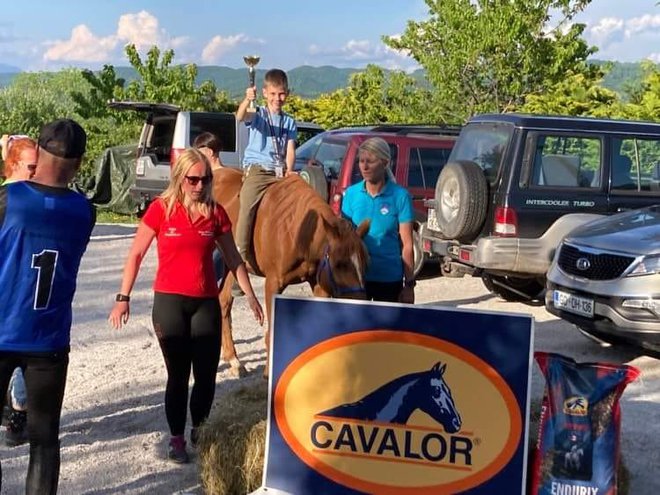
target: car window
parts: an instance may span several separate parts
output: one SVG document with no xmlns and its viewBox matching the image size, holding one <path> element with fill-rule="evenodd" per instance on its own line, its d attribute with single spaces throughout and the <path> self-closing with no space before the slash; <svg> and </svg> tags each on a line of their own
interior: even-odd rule
<svg viewBox="0 0 660 495">
<path fill-rule="evenodd" d="M 434 188 L 440 173 L 442 169 L 447 162 L 451 151 L 450 149 L 434 148 L 425 148 L 415 147 L 410 149 L 409 160 L 408 183 L 408 187 Z"/>
<path fill-rule="evenodd" d="M 231 114 L 224 115 L 216 113 L 214 114 L 191 113 L 190 132 L 190 143 L 192 144 L 197 136 L 204 132 L 209 132 L 214 134 L 220 139 L 222 147 L 220 151 L 227 152 L 236 152 L 236 136 L 235 117 Z"/>
<path fill-rule="evenodd" d="M 336 178 L 339 176 L 340 168 L 347 150 L 348 141 L 328 139 L 325 139 L 320 143 L 316 152 L 313 158 L 322 165 L 327 177 Z"/>
<path fill-rule="evenodd" d="M 156 155 L 158 161 L 169 161 L 175 124 L 176 120 L 174 116 L 158 116 L 153 118 L 152 128 L 148 136 L 146 151 Z"/>
<path fill-rule="evenodd" d="M 660 169 L 660 139 L 617 138 L 612 140 L 611 158 L 611 189 L 625 191 L 660 191 L 660 177 L 658 173 Z"/>
<path fill-rule="evenodd" d="M 505 150 L 513 132 L 513 127 L 509 125 L 494 124 L 467 125 L 461 132 L 460 136 L 450 155 L 449 160 L 454 161 L 463 160 L 475 162 L 484 172 L 489 183 L 493 184 L 496 180 Z"/>
<path fill-rule="evenodd" d="M 398 160 L 398 148 L 396 144 L 392 143 L 388 143 L 390 150 L 390 168 L 394 177 L 396 177 L 397 164 Z M 361 181 L 363 179 L 359 168 L 359 153 L 356 153 L 353 165 L 351 177 L 351 185 Z"/>
<path fill-rule="evenodd" d="M 316 136 L 324 130 L 321 129 L 313 128 L 298 126 L 297 131 L 296 147 L 298 148 L 311 139 Z"/>
<path fill-rule="evenodd" d="M 602 147 L 600 138 L 559 135 L 547 135 L 539 134 L 536 141 L 536 147 L 533 159 L 531 180 L 530 185 L 536 187 L 547 187 L 600 188 L 601 179 Z"/>
</svg>

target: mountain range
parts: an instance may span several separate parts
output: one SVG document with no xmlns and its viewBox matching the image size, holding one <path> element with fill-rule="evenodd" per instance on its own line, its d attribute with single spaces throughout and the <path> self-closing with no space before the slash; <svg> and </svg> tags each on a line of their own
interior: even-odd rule
<svg viewBox="0 0 660 495">
<path fill-rule="evenodd" d="M 331 92 L 347 86 L 351 75 L 362 70 L 357 68 L 340 68 L 332 66 L 300 66 L 288 71 L 289 83 L 292 93 L 305 98 L 316 98 L 321 94 Z M 198 81 L 210 80 L 214 82 L 218 88 L 227 92 L 232 99 L 238 99 L 243 95 L 248 82 L 247 68 L 236 69 L 223 66 L 198 66 Z M 637 83 L 641 80 L 642 74 L 641 63 L 632 63 L 612 62 L 613 66 L 603 81 L 603 86 L 623 94 L 626 86 Z M 4 64 L 0 64 L 0 88 L 9 85 L 19 72 L 18 68 Z M 127 82 L 136 78 L 136 71 L 131 67 L 114 67 L 118 76 L 124 78 Z M 417 79 L 424 80 L 424 71 L 419 69 L 411 75 Z M 256 80 L 261 81 L 267 69 L 257 69 Z M 592 63 L 601 64 L 606 62 L 595 60 Z"/>
</svg>

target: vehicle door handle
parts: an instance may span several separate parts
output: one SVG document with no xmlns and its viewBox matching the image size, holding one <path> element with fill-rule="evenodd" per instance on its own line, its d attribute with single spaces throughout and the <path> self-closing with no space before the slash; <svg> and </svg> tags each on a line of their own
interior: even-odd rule
<svg viewBox="0 0 660 495">
<path fill-rule="evenodd" d="M 413 195 L 412 198 L 413 201 L 418 200 L 423 200 L 426 198 L 423 196 L 417 195 Z"/>
</svg>

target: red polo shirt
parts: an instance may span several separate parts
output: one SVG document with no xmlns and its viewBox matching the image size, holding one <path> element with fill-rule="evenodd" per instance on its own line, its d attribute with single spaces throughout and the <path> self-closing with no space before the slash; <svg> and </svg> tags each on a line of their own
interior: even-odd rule
<svg viewBox="0 0 660 495">
<path fill-rule="evenodd" d="M 156 232 L 158 261 L 158 266 L 153 288 L 158 292 L 171 293 L 195 297 L 216 297 L 218 292 L 216 278 L 212 260 L 212 254 L 215 247 L 215 240 L 218 236 L 231 231 L 231 223 L 224 209 L 217 204 L 210 219 L 202 217 L 192 223 L 188 216 L 186 210 L 180 203 L 176 204 L 169 219 L 166 216 L 166 204 L 159 198 L 150 204 L 141 221 Z"/>
</svg>

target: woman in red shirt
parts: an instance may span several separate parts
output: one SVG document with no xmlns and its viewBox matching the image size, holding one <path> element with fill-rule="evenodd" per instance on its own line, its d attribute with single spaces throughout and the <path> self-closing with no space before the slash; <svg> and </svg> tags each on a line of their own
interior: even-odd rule
<svg viewBox="0 0 660 495">
<path fill-rule="evenodd" d="M 255 295 L 246 270 L 235 244 L 231 231 L 231 223 L 224 209 L 213 201 L 211 188 L 212 174 L 209 160 L 197 149 L 187 149 L 177 160 L 173 168 L 169 186 L 148 208 L 139 225 L 124 268 L 121 288 L 109 317 L 110 324 L 117 329 L 128 322 L 130 295 L 142 261 L 153 240 L 157 239 L 158 268 L 154 284 L 153 324 L 163 354 L 168 375 L 165 396 L 165 411 L 171 435 L 167 457 L 176 462 L 184 463 L 189 461 L 184 438 L 190 372 L 192 367 L 194 383 L 190 399 L 190 409 L 192 422 L 191 441 L 195 445 L 197 438 L 197 429 L 210 413 L 215 391 L 215 378 L 220 356 L 220 308 L 218 300 L 218 289 L 211 256 L 216 245 L 222 250 L 227 266 L 235 275 L 258 322 L 263 323 L 263 310 Z"/>
</svg>

